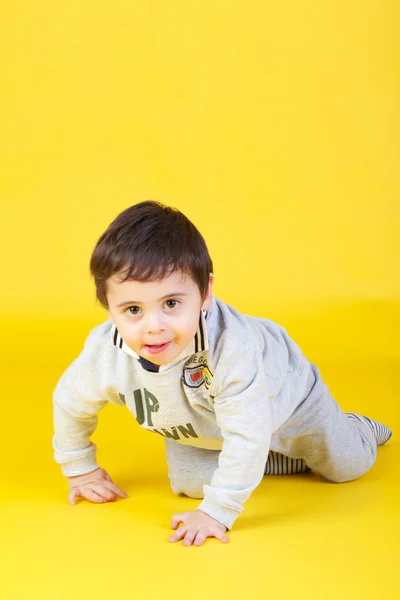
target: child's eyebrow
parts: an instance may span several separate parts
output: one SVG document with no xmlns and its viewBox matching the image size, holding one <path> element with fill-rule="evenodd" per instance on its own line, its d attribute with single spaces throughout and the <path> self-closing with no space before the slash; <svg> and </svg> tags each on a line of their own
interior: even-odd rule
<svg viewBox="0 0 400 600">
<path fill-rule="evenodd" d="M 168 294 L 158 299 L 158 301 L 161 301 L 167 298 L 169 298 L 173 296 L 186 296 L 189 294 L 185 293 L 177 292 L 178 293 L 174 293 Z M 118 304 L 117 307 L 122 307 L 129 304 L 142 304 L 140 301 L 132 300 L 128 301 L 125 301 L 121 303 Z"/>
</svg>

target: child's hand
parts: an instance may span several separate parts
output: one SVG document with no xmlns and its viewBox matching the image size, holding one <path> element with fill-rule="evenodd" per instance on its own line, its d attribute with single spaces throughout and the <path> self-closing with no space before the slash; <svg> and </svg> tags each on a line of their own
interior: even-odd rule
<svg viewBox="0 0 400 600">
<path fill-rule="evenodd" d="M 224 533 L 227 529 L 224 525 L 207 514 L 199 510 L 172 515 L 171 529 L 177 529 L 176 533 L 171 536 L 168 541 L 173 542 L 180 540 L 184 537 L 183 545 L 188 546 L 194 542 L 194 545 L 199 546 L 203 544 L 204 540 L 208 537 L 217 537 L 224 543 L 229 542 L 229 538 Z M 180 528 L 179 525 L 180 522 L 184 523 Z"/>
<path fill-rule="evenodd" d="M 71 505 L 76 504 L 76 498 L 80 496 L 97 503 L 101 503 L 115 500 L 117 496 L 124 498 L 129 498 L 128 494 L 116 486 L 106 471 L 101 468 L 99 468 L 90 473 L 78 476 L 68 477 L 68 481 L 70 489 L 68 500 Z"/>
</svg>

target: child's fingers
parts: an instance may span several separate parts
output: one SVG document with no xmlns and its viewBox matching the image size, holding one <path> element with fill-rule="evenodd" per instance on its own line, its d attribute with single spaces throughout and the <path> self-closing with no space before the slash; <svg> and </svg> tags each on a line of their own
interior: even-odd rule
<svg viewBox="0 0 400 600">
<path fill-rule="evenodd" d="M 68 499 L 70 504 L 76 504 L 76 497 L 83 497 L 93 502 L 100 503 L 108 501 L 102 496 L 95 491 L 87 487 L 83 487 L 81 488 L 73 488 L 70 493 Z"/>
<path fill-rule="evenodd" d="M 214 534 L 213 532 L 214 537 L 218 538 L 219 539 L 223 542 L 226 543 L 230 541 L 227 535 L 224 533 L 217 530 Z"/>
<path fill-rule="evenodd" d="M 119 488 L 115 484 L 105 479 L 103 483 L 91 482 L 81 486 L 72 488 L 68 497 L 68 502 L 72 505 L 76 504 L 76 498 L 80 496 L 85 498 L 93 502 L 99 503 L 117 500 L 117 495 L 123 498 L 129 498 L 128 494 Z"/>
<path fill-rule="evenodd" d="M 189 528 L 183 525 L 182 526 L 178 528 L 176 532 L 171 536 L 170 535 L 169 540 L 170 542 L 174 542 L 178 541 L 184 537 L 185 537 L 186 534 Z"/>
<path fill-rule="evenodd" d="M 110 486 L 109 484 L 104 482 L 104 485 L 111 491 L 122 498 L 128 498 L 129 496 L 126 492 L 114 484 L 113 480 L 112 479 L 109 474 L 105 471 L 103 471 L 103 476 L 105 480 L 111 484 Z"/>
<path fill-rule="evenodd" d="M 109 482 L 105 482 L 104 484 L 91 483 L 89 488 L 89 485 L 88 488 L 89 489 L 93 491 L 105 500 L 108 501 L 112 501 L 116 499 L 116 494 L 115 496 L 114 492 L 109 489 L 108 488 Z"/>
<path fill-rule="evenodd" d="M 115 500 L 117 496 L 124 498 L 129 498 L 128 494 L 122 490 L 113 483 L 107 480 L 100 483 L 91 483 L 91 489 L 95 490 L 98 494 L 105 498 L 106 500 L 111 501 Z"/>
<path fill-rule="evenodd" d="M 95 503 L 102 503 L 107 502 L 107 498 L 102 495 L 99 489 L 94 489 L 95 485 L 90 487 L 85 487 L 81 488 L 81 493 L 80 495 L 84 497 L 88 500 Z M 101 489 L 101 486 L 96 486 L 96 488 L 100 487 Z"/>
<path fill-rule="evenodd" d="M 104 483 L 105 487 L 116 495 L 120 496 L 122 498 L 128 498 L 129 496 L 128 494 L 117 486 L 111 481 L 108 481 Z"/>
<path fill-rule="evenodd" d="M 171 521 L 171 529 L 175 529 L 180 525 L 178 524 L 183 523 L 182 517 L 180 514 L 176 514 L 172 516 Z"/>
<path fill-rule="evenodd" d="M 81 495 L 79 488 L 72 488 L 68 496 L 68 502 L 72 505 L 76 504 L 76 498 Z"/>
<path fill-rule="evenodd" d="M 194 545 L 198 546 L 203 544 L 206 538 L 210 537 L 214 537 L 219 539 L 220 541 L 225 543 L 229 542 L 229 538 L 222 532 L 217 528 L 214 530 L 210 530 L 208 531 L 203 528 L 197 532 L 197 534 L 194 540 Z M 186 542 L 186 537 L 185 540 Z"/>
</svg>

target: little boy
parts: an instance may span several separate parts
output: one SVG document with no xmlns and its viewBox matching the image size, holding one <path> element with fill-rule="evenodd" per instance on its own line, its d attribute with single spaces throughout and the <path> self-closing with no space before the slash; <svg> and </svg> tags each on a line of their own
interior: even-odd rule
<svg viewBox="0 0 400 600">
<path fill-rule="evenodd" d="M 332 482 L 351 481 L 364 475 L 375 464 L 377 448 L 390 438 L 391 432 L 386 426 L 361 415 L 343 412 L 322 380 L 318 368 L 307 359 L 283 327 L 267 319 L 244 315 L 212 295 L 213 265 L 203 238 L 194 225 L 178 210 L 154 201 L 147 201 L 129 207 L 113 221 L 97 242 L 90 261 L 90 269 L 95 282 L 97 299 L 108 313 L 108 319 L 90 332 L 81 353 L 62 375 L 54 391 L 54 455 L 69 483 L 71 505 L 79 495 L 93 502 L 107 502 L 127 495 L 96 462 L 96 446 L 89 440 L 97 425 L 97 413 L 109 402 L 128 409 L 142 427 L 164 437 L 169 479 L 174 492 L 202 499 L 197 510 L 173 515 L 170 528 L 177 530 L 168 541 L 184 540 L 185 545 L 201 545 L 207 537 L 217 537 L 224 542 L 229 541 L 225 533 L 243 511 L 243 505 L 266 474 L 288 474 L 313 470 Z"/>
</svg>

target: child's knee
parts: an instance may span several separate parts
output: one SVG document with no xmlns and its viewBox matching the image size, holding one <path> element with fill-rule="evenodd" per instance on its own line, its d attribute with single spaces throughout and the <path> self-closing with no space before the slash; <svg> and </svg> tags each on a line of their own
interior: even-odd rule
<svg viewBox="0 0 400 600">
<path fill-rule="evenodd" d="M 177 494 L 182 493 L 189 497 L 196 498 L 204 498 L 203 487 L 203 483 L 196 481 L 186 480 L 182 480 L 170 479 L 171 487 L 173 491 Z"/>
<path fill-rule="evenodd" d="M 331 475 L 328 477 L 324 476 L 325 479 L 331 483 L 337 483 L 337 484 L 349 482 L 357 479 L 361 477 L 365 474 L 363 473 L 359 475 L 353 475 L 355 474 L 350 475 L 346 474 L 346 475 L 341 474 L 335 475 Z"/>
<path fill-rule="evenodd" d="M 356 465 L 347 465 L 343 468 L 338 468 L 330 470 L 330 472 L 326 474 L 323 474 L 324 478 L 333 483 L 344 483 L 352 481 L 360 478 L 366 474 L 373 466 L 375 462 L 375 457 L 371 456 L 370 460 L 364 462 L 364 463 Z"/>
</svg>

